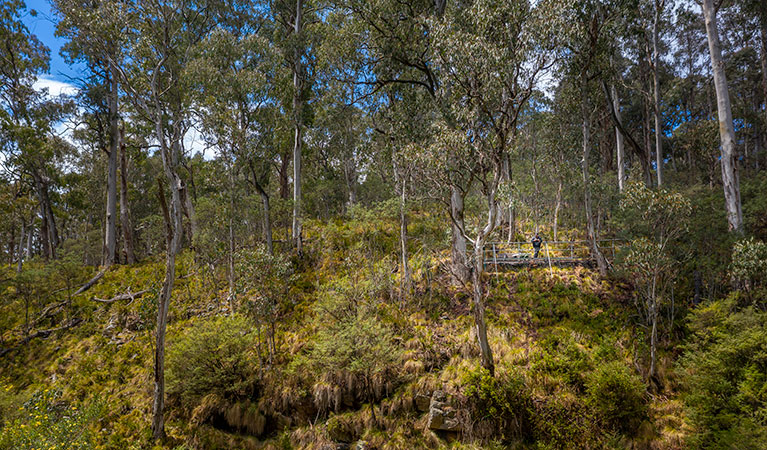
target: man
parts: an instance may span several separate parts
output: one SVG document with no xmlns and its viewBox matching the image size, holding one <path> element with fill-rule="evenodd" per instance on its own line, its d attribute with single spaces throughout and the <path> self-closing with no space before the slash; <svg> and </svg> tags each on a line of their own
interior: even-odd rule
<svg viewBox="0 0 767 450">
<path fill-rule="evenodd" d="M 538 233 L 536 233 L 534 238 L 533 238 L 531 242 L 533 246 L 534 252 L 534 258 L 538 258 L 538 257 L 542 242 L 542 240 Z"/>
</svg>

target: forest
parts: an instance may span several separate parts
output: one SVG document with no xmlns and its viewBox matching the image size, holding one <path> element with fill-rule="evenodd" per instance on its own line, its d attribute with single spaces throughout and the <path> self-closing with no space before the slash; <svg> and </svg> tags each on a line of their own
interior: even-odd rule
<svg viewBox="0 0 767 450">
<path fill-rule="evenodd" d="M 269 449 L 767 449 L 767 91 L 767 1 L 755 0 L 32 0 L 0 0 L 0 450 Z"/>
</svg>

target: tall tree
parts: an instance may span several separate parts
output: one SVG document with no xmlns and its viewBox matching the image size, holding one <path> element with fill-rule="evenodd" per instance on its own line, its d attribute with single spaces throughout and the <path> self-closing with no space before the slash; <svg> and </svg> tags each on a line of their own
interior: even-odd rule
<svg viewBox="0 0 767 450">
<path fill-rule="evenodd" d="M 717 25 L 717 8 L 712 0 L 703 0 L 702 5 L 705 22 L 717 101 L 717 106 L 721 147 L 721 163 L 722 177 L 728 224 L 730 231 L 737 233 L 743 232 L 743 221 L 741 205 L 739 181 L 737 169 L 735 133 L 733 123 L 732 110 Z"/>
</svg>

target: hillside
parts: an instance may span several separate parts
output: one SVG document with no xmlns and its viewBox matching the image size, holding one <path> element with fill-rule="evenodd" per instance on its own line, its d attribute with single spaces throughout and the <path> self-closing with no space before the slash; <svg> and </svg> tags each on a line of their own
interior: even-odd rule
<svg viewBox="0 0 767 450">
<path fill-rule="evenodd" d="M 388 251 L 396 243 L 392 226 L 353 221 L 313 226 L 304 261 L 287 261 L 290 282 L 276 289 L 275 305 L 265 306 L 262 290 L 242 290 L 235 300 L 228 300 L 215 274 L 207 274 L 188 252 L 180 260 L 169 314 L 168 349 L 168 448 L 406 448 L 502 448 L 623 447 L 682 448 L 690 431 L 680 399 L 673 351 L 662 351 L 656 382 L 644 382 L 647 345 L 643 330 L 635 325 L 635 308 L 626 284 L 616 279 L 603 279 L 592 269 L 526 269 L 487 274 L 489 337 L 497 363 L 495 378 L 479 367 L 468 297 L 429 265 L 439 263 L 431 259 L 415 270 L 413 294 L 401 301 Z M 150 262 L 110 269 L 97 285 L 47 320 L 83 319 L 79 325 L 28 341 L 3 358 L 2 412 L 8 423 L 0 442 L 27 442 L 25 448 L 93 448 L 145 448 L 150 445 L 151 386 L 154 307 L 163 264 Z M 57 289 L 63 268 L 38 264 L 26 270 L 45 294 L 65 298 Z M 105 304 L 91 299 L 146 290 L 146 294 Z M 10 320 L 23 320 L 18 303 L 3 308 Z M 63 440 L 70 429 L 82 429 L 74 438 L 83 445 L 66 447 Z M 19 342 L 18 327 L 2 336 L 5 343 Z M 40 309 L 42 296 L 35 300 L 35 316 Z M 5 283 L 6 296 L 14 290 L 13 284 Z"/>
</svg>

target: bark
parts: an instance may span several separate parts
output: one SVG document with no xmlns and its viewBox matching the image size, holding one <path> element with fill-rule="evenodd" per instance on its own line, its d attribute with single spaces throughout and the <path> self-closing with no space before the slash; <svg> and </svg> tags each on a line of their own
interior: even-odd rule
<svg viewBox="0 0 767 450">
<path fill-rule="evenodd" d="M 293 242 L 298 254 L 302 254 L 302 243 L 301 234 L 302 230 L 301 215 L 301 158 L 303 140 L 302 133 L 302 111 L 303 105 L 302 98 L 303 82 L 302 78 L 301 55 L 300 50 L 296 48 L 292 67 L 293 71 L 293 83 L 294 91 L 293 95 L 294 133 L 293 162 L 293 181 L 294 185 L 293 198 L 293 210 L 292 233 Z M 302 30 L 302 22 L 303 0 L 296 0 L 296 11 L 293 31 L 297 39 Z"/>
<path fill-rule="evenodd" d="M 133 230 L 128 198 L 127 169 L 127 164 L 126 145 L 124 139 L 124 128 L 120 133 L 120 215 L 123 238 L 123 245 L 127 264 L 132 264 L 136 263 L 135 250 L 134 252 Z"/>
<path fill-rule="evenodd" d="M 760 55 L 761 72 L 762 78 L 762 89 L 765 115 L 764 122 L 767 127 L 767 2 L 763 2 L 762 5 L 760 25 L 761 48 Z M 759 156 L 756 155 L 755 160 L 757 171 L 759 168 Z M 762 132 L 767 136 L 767 128 Z"/>
<path fill-rule="evenodd" d="M 450 203 L 452 222 L 451 260 L 453 274 L 460 283 L 467 283 L 470 277 L 470 271 L 466 259 L 466 251 L 467 249 L 465 237 L 463 233 L 464 223 L 464 199 L 463 194 L 457 186 L 452 186 Z"/>
<path fill-rule="evenodd" d="M 32 173 L 39 204 L 41 220 L 40 236 L 43 254 L 44 258 L 49 259 L 55 258 L 55 249 L 58 244 L 58 237 L 55 224 L 55 220 L 51 209 L 47 183 L 37 171 Z"/>
<path fill-rule="evenodd" d="M 721 144 L 721 164 L 723 185 L 729 230 L 740 234 L 743 230 L 743 224 L 736 156 L 735 139 L 731 107 L 718 33 L 716 17 L 713 0 L 703 0 L 702 4 L 706 27 L 717 99 L 717 106 Z"/>
<path fill-rule="evenodd" d="M 284 200 L 287 200 L 289 197 L 289 178 L 288 173 L 291 160 L 290 156 L 291 152 L 287 152 L 281 156 L 281 160 L 278 172 L 279 184 L 279 197 Z"/>
<path fill-rule="evenodd" d="M 160 149 L 166 181 L 171 193 L 171 203 L 169 211 L 163 192 L 162 184 L 158 178 L 160 201 L 166 224 L 166 274 L 158 301 L 154 368 L 153 375 L 154 384 L 152 414 L 152 431 L 155 441 L 165 438 L 164 419 L 164 400 L 165 381 L 164 374 L 165 342 L 168 310 L 175 277 L 175 265 L 176 255 L 180 251 L 183 234 L 183 210 L 182 195 L 184 191 L 183 183 L 178 172 L 182 134 L 180 120 L 173 120 L 170 144 L 166 141 L 165 124 L 162 115 L 163 107 L 159 104 L 154 104 L 154 121 L 156 137 L 160 144 Z M 155 80 L 153 79 L 152 92 L 156 99 L 159 91 Z"/>
<path fill-rule="evenodd" d="M 120 142 L 119 135 L 118 90 L 117 73 L 116 68 L 111 68 L 108 82 L 110 91 L 108 98 L 109 120 L 109 148 L 104 150 L 107 155 L 107 189 L 105 227 L 104 232 L 104 246 L 102 260 L 104 266 L 109 267 L 115 262 L 116 248 L 117 190 L 117 159 Z"/>
<path fill-rule="evenodd" d="M 400 209 L 400 233 L 401 255 L 401 298 L 403 306 L 410 290 L 411 280 L 411 276 L 409 264 L 409 258 L 407 246 L 408 244 L 408 236 L 407 232 L 408 220 L 406 198 L 406 185 L 405 176 L 401 176 Z"/>
<path fill-rule="evenodd" d="M 17 273 L 21 273 L 23 266 L 23 261 L 24 241 L 26 236 L 27 230 L 27 226 L 25 221 L 22 216 L 21 225 L 21 233 L 19 237 L 19 240 L 17 254 Z"/>
<path fill-rule="evenodd" d="M 182 204 L 182 209 L 185 215 L 187 216 L 189 224 L 187 232 L 189 244 L 191 248 L 194 248 L 195 243 L 195 239 L 198 233 L 198 227 L 196 217 L 195 208 L 187 185 L 179 177 L 180 187 L 180 193 Z"/>
<path fill-rule="evenodd" d="M 228 238 L 228 275 L 229 291 L 230 313 L 234 314 L 235 277 L 234 257 L 235 247 L 234 229 L 235 185 L 233 165 L 234 161 L 232 156 L 232 160 L 229 160 L 228 168 L 229 182 L 229 193 L 230 201 L 228 217 L 228 230 L 229 234 Z"/>
<path fill-rule="evenodd" d="M 561 179 L 559 179 L 558 184 L 554 214 L 553 223 L 553 238 L 556 242 L 558 238 L 558 221 L 559 213 L 561 206 L 561 195 L 562 191 L 563 183 Z"/>
<path fill-rule="evenodd" d="M 663 7 L 664 1 L 655 0 L 655 5 L 653 25 L 653 36 L 652 40 L 653 46 L 653 98 L 654 102 L 653 107 L 655 126 L 656 171 L 657 175 L 657 184 L 659 188 L 663 183 L 663 158 L 662 135 L 662 126 L 660 114 L 660 94 L 659 77 L 658 73 L 660 60 L 658 47 L 660 14 Z"/>
<path fill-rule="evenodd" d="M 587 238 L 590 244 L 592 253 L 596 260 L 600 272 L 603 276 L 607 274 L 607 265 L 604 257 L 598 247 L 591 202 L 590 180 L 589 167 L 589 158 L 591 142 L 590 135 L 590 123 L 588 101 L 587 83 L 585 75 L 582 80 L 581 95 L 582 95 L 581 102 L 582 124 L 583 148 L 582 172 L 584 187 L 584 206 L 587 224 Z"/>
<path fill-rule="evenodd" d="M 249 164 L 253 178 L 253 184 L 262 199 L 263 211 L 263 226 L 266 244 L 268 252 L 272 255 L 274 254 L 273 247 L 273 243 L 272 226 L 270 216 L 270 199 L 268 194 L 259 181 L 255 168 L 251 160 Z"/>
<path fill-rule="evenodd" d="M 624 188 L 625 174 L 624 151 L 624 138 L 622 133 L 616 125 L 615 129 L 616 143 L 617 166 L 618 186 L 621 193 Z M 620 102 L 614 84 L 611 88 L 613 100 L 613 110 L 618 122 L 621 122 Z"/>
</svg>

